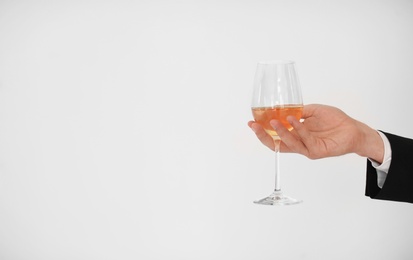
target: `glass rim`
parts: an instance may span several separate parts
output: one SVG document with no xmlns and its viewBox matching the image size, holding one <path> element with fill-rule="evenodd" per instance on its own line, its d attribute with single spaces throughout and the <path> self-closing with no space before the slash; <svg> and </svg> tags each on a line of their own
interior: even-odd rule
<svg viewBox="0 0 413 260">
<path fill-rule="evenodd" d="M 261 65 L 280 65 L 295 64 L 295 61 L 289 60 L 265 60 L 267 61 L 263 60 L 265 61 L 259 61 L 258 64 Z"/>
</svg>

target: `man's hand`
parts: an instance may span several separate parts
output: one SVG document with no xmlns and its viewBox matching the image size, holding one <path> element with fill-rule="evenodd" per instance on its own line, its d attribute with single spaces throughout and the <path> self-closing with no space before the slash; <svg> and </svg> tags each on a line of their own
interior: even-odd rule
<svg viewBox="0 0 413 260">
<path fill-rule="evenodd" d="M 302 117 L 303 122 L 300 122 L 292 116 L 286 118 L 294 128 L 290 133 L 278 120 L 271 120 L 271 125 L 276 130 L 282 141 L 280 147 L 280 152 L 292 152 L 301 154 L 311 159 L 315 159 L 343 155 L 349 153 L 356 153 L 362 156 L 368 157 L 380 163 L 382 162 L 384 154 L 384 148 L 382 140 L 377 131 L 358 121 L 350 117 L 338 108 L 324 105 L 304 105 Z M 274 144 L 273 140 L 258 123 L 251 121 L 247 123 L 262 143 L 274 151 Z"/>
</svg>

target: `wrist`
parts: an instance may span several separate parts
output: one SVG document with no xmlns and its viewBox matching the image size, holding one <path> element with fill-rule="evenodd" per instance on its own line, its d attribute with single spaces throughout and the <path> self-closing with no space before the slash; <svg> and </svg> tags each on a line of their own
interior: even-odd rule
<svg viewBox="0 0 413 260">
<path fill-rule="evenodd" d="M 369 158 L 375 161 L 380 164 L 383 162 L 384 152 L 384 144 L 382 139 L 378 132 L 370 127 L 364 124 L 359 122 L 361 124 L 360 129 L 361 140 L 358 144 L 358 148 L 356 153 L 361 156 Z"/>
</svg>

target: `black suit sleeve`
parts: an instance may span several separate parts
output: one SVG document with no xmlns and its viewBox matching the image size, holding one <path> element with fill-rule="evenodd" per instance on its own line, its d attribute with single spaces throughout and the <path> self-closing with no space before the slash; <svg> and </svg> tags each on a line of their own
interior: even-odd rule
<svg viewBox="0 0 413 260">
<path fill-rule="evenodd" d="M 381 189 L 377 186 L 377 175 L 376 170 L 368 159 L 367 166 L 366 189 L 366 195 L 374 199 L 388 200 L 413 203 L 413 140 L 406 138 L 383 132 L 389 140 L 392 152 L 392 158 L 389 170 L 383 186 Z"/>
</svg>

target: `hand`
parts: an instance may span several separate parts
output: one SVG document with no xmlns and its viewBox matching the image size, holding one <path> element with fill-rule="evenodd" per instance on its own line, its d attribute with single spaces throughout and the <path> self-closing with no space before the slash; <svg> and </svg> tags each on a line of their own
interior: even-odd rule
<svg viewBox="0 0 413 260">
<path fill-rule="evenodd" d="M 377 131 L 358 121 L 350 117 L 338 108 L 324 105 L 304 105 L 302 117 L 303 123 L 291 116 L 287 118 L 294 129 L 290 132 L 278 121 L 272 119 L 270 123 L 277 132 L 281 139 L 280 152 L 292 152 L 301 154 L 311 159 L 315 159 L 343 155 L 349 153 L 356 153 L 362 156 L 368 157 L 380 163 L 382 162 L 384 154 L 384 146 L 382 140 Z M 274 150 L 274 144 L 273 140 L 258 123 L 251 121 L 248 124 L 256 134 L 259 140 L 270 149 Z"/>
</svg>

